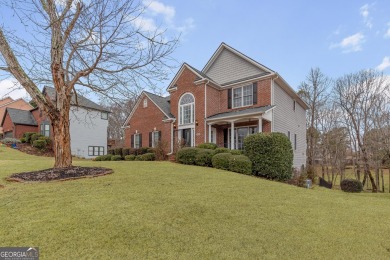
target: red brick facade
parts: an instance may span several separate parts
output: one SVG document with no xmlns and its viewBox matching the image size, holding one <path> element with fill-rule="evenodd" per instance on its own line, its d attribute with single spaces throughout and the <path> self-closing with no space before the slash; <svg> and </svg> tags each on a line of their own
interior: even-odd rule
<svg viewBox="0 0 390 260">
<path fill-rule="evenodd" d="M 4 134 L 7 135 L 7 133 L 12 132 L 12 137 L 14 138 L 18 138 L 18 139 L 22 138 L 24 133 L 27 132 L 37 132 L 38 128 L 35 126 L 23 125 L 15 124 L 12 122 L 10 117 L 8 113 L 7 112 L 4 119 L 3 128 Z"/>
<path fill-rule="evenodd" d="M 195 99 L 195 121 L 194 138 L 195 146 L 208 141 L 209 139 L 209 130 L 206 124 L 205 118 L 216 114 L 247 109 L 251 107 L 261 107 L 271 105 L 271 78 L 265 78 L 260 80 L 234 86 L 227 88 L 217 88 L 205 83 L 195 84 L 196 80 L 199 79 L 199 75 L 184 65 L 182 72 L 175 81 L 176 89 L 170 92 L 170 111 L 176 120 L 173 124 L 173 134 L 176 141 L 178 137 L 179 112 L 178 114 L 180 98 L 187 93 L 191 93 Z M 168 141 L 170 146 L 172 141 L 171 134 L 172 136 L 171 122 L 163 122 L 164 114 L 157 106 L 156 107 L 144 93 L 140 98 L 126 126 L 125 133 L 125 147 L 131 147 L 131 138 L 136 132 L 142 134 L 142 146 L 146 147 L 149 146 L 149 133 L 155 129 L 162 132 L 162 140 Z M 257 104 L 247 107 L 228 109 L 228 89 L 253 83 L 257 81 Z M 230 128 L 230 124 L 224 125 L 216 125 L 212 126 L 217 130 L 217 138 L 216 142 L 218 146 L 224 146 L 224 129 Z M 235 123 L 235 127 L 246 126 L 258 126 L 258 120 L 253 120 L 249 122 Z M 263 119 L 262 124 L 263 132 L 271 132 L 271 123 Z M 148 98 L 148 107 L 143 109 L 143 99 Z M 205 97 L 207 106 L 205 106 Z"/>
<path fill-rule="evenodd" d="M 142 134 L 142 142 L 141 147 L 149 147 L 150 140 L 149 139 L 149 133 L 155 131 L 161 131 L 161 140 L 165 140 L 168 149 L 171 145 L 171 122 L 163 122 L 166 116 L 165 117 L 164 113 L 144 94 L 140 97 L 138 106 L 136 106 L 132 116 L 129 121 L 128 126 L 131 126 L 125 129 L 125 147 L 131 147 L 131 139 L 132 135 L 138 133 Z M 147 99 L 147 107 L 143 107 L 144 99 Z"/>
</svg>

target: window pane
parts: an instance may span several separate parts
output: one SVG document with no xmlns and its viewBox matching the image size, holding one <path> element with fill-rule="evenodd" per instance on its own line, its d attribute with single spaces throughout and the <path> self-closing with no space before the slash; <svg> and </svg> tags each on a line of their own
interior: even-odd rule
<svg viewBox="0 0 390 260">
<path fill-rule="evenodd" d="M 233 89 L 233 107 L 238 107 L 242 106 L 242 88 L 235 88 L 237 89 Z"/>
<path fill-rule="evenodd" d="M 108 118 L 108 113 L 106 112 L 101 112 L 101 119 L 107 120 Z"/>
<path fill-rule="evenodd" d="M 91 156 L 93 155 L 93 148 L 94 147 L 90 146 L 88 148 L 88 155 Z"/>
<path fill-rule="evenodd" d="M 248 86 L 243 87 L 243 106 L 245 106 L 252 105 L 253 103 L 252 99 L 253 93 L 252 86 L 250 85 Z"/>
<path fill-rule="evenodd" d="M 104 155 L 104 147 L 99 147 L 99 155 Z"/>
<path fill-rule="evenodd" d="M 180 103 L 180 105 L 189 104 L 194 102 L 194 97 L 190 94 L 186 94 L 181 98 Z"/>
<path fill-rule="evenodd" d="M 192 119 L 191 117 L 192 113 L 191 109 L 192 111 L 192 105 L 185 105 L 187 106 L 183 106 L 183 124 L 187 124 L 192 123 Z"/>
<path fill-rule="evenodd" d="M 94 152 L 93 155 L 98 155 L 99 147 L 95 146 L 94 148 Z"/>
</svg>

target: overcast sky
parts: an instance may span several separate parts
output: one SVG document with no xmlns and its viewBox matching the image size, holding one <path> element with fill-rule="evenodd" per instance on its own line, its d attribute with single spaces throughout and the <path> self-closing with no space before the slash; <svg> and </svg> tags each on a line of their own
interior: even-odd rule
<svg viewBox="0 0 390 260">
<path fill-rule="evenodd" d="M 199 0 L 195 1 L 169 0 L 153 1 L 145 0 L 144 4 L 149 6 L 149 10 L 144 16 L 140 24 L 146 29 L 152 29 L 158 26 L 167 27 L 172 33 L 181 33 L 181 43 L 173 56 L 179 63 L 186 62 L 198 69 L 202 69 L 219 45 L 224 42 L 257 61 L 278 72 L 295 90 L 305 78 L 311 67 L 318 67 L 329 76 L 335 78 L 347 73 L 355 72 L 362 69 L 375 68 L 386 74 L 390 74 L 390 0 L 379 0 L 371 2 L 355 0 L 351 1 L 311 1 L 297 0 L 293 1 L 227 0 Z M 0 83 L 0 98 L 8 93 L 4 86 L 11 85 L 8 81 Z M 165 89 L 170 81 L 161 83 L 161 89 Z M 15 96 L 25 96 L 24 91 L 19 91 Z M 172 72 L 171 80 L 176 73 Z"/>
</svg>

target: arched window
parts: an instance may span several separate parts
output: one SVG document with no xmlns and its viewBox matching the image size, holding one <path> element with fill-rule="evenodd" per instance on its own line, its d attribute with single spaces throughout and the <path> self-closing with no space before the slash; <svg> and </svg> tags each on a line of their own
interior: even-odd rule
<svg viewBox="0 0 390 260">
<path fill-rule="evenodd" d="M 195 100 L 193 95 L 189 93 L 185 93 L 181 98 L 179 104 L 179 125 L 193 124 L 194 122 L 194 108 Z"/>
</svg>

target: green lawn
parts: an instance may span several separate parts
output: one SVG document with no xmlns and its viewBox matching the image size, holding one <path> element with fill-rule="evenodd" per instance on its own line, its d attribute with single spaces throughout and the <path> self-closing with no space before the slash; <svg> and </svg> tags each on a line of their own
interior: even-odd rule
<svg viewBox="0 0 390 260">
<path fill-rule="evenodd" d="M 97 165 L 113 168 L 116 173 L 106 176 L 72 181 L 28 184 L 6 182 L 4 178 L 15 172 L 27 171 L 52 167 L 52 159 L 29 156 L 10 149 L 0 147 L 0 184 L 5 185 L 0 191 L 0 246 L 39 246 L 42 259 L 136 259 L 156 258 L 173 259 L 372 259 L 390 259 L 390 194 L 350 194 L 318 188 L 310 190 L 230 172 L 208 168 L 185 166 L 167 162 L 109 162 L 75 161 L 76 165 L 88 166 Z"/>
</svg>

